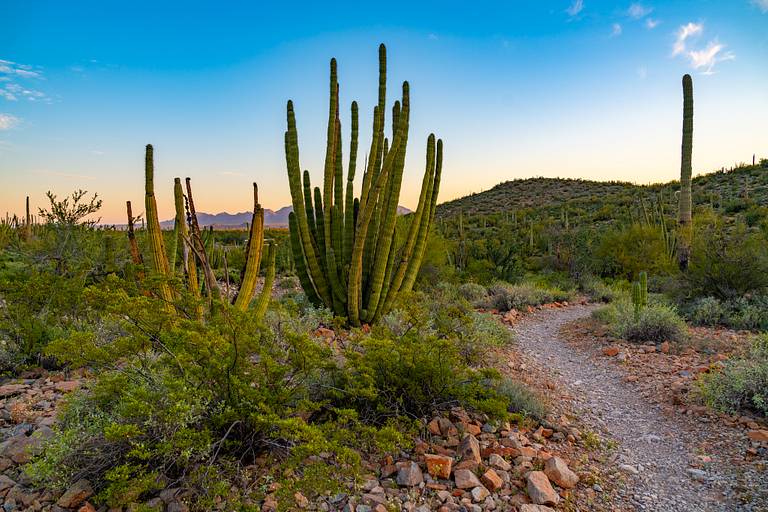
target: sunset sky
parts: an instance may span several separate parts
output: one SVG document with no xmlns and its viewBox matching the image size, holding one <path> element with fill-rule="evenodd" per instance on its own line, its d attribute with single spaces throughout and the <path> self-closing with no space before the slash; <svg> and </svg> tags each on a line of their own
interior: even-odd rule
<svg viewBox="0 0 768 512">
<path fill-rule="evenodd" d="M 682 100 L 680 80 L 684 72 L 693 74 L 695 102 L 694 173 L 701 173 L 768 155 L 768 0 L 625 2 L 592 0 L 525 2 L 268 2 L 50 2 L 3 0 L 0 8 L 0 214 L 22 211 L 26 194 L 35 206 L 43 206 L 47 189 L 61 196 L 81 187 L 104 198 L 103 222 L 122 223 L 126 199 L 143 204 L 143 146 L 155 145 L 157 190 L 161 218 L 171 218 L 173 176 L 192 177 L 198 210 L 210 212 L 250 210 L 250 182 L 259 182 L 263 206 L 276 209 L 290 203 L 283 150 L 286 99 L 295 100 L 302 165 L 319 181 L 325 141 L 329 58 L 338 58 L 346 158 L 348 150 L 349 103 L 356 98 L 361 108 L 361 148 L 368 148 L 376 92 L 377 46 L 382 41 L 388 46 L 390 106 L 403 80 L 410 81 L 412 106 L 408 156 L 401 205 L 416 206 L 428 133 L 433 132 L 446 143 L 441 201 L 477 192 L 509 179 L 539 176 L 624 180 L 642 183 L 672 180 L 678 175 Z"/>
</svg>

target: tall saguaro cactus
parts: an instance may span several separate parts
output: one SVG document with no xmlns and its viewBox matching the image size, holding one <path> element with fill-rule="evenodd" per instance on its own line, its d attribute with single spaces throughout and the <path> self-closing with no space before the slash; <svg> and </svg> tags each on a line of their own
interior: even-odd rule
<svg viewBox="0 0 768 512">
<path fill-rule="evenodd" d="M 316 186 L 313 197 L 308 171 L 304 171 L 302 179 L 295 115 L 292 100 L 287 103 L 287 130 L 285 134 L 285 152 L 293 209 L 290 219 L 291 245 L 301 284 L 311 301 L 324 304 L 339 315 L 346 316 L 352 325 L 375 322 L 391 308 L 398 294 L 409 291 L 413 285 L 425 251 L 427 235 L 434 217 L 441 175 L 443 144 L 431 134 L 428 139 L 426 165 L 418 207 L 411 217 L 408 232 L 402 247 L 396 244 L 397 211 L 405 161 L 410 117 L 409 83 L 403 82 L 401 100 L 394 103 L 392 110 L 392 139 L 385 137 L 386 81 L 386 50 L 383 44 L 379 48 L 379 74 L 378 103 L 373 110 L 373 131 L 359 197 L 354 197 L 353 184 L 355 176 L 358 142 L 358 107 L 356 101 L 351 104 L 351 139 L 346 185 L 344 179 L 337 65 L 335 58 L 330 62 L 329 112 L 322 189 Z"/>
<path fill-rule="evenodd" d="M 693 85 L 691 76 L 687 74 L 682 78 L 683 96 L 683 123 L 681 157 L 681 167 L 678 221 L 678 263 L 681 270 L 685 271 L 688 267 L 691 251 L 692 231 L 692 192 L 691 188 L 692 166 L 693 114 Z"/>
</svg>

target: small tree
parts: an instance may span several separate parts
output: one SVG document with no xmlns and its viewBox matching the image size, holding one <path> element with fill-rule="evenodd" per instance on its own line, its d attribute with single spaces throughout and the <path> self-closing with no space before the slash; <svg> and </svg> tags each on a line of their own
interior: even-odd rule
<svg viewBox="0 0 768 512">
<path fill-rule="evenodd" d="M 39 214 L 48 224 L 57 224 L 67 226 L 78 226 L 92 227 L 100 221 L 100 217 L 96 219 L 86 219 L 91 215 L 99 211 L 102 205 L 102 200 L 98 198 L 98 194 L 95 193 L 88 203 L 82 199 L 87 195 L 87 191 L 81 190 L 77 190 L 61 201 L 57 200 L 57 196 L 49 190 L 46 195 L 50 203 L 50 210 L 41 208 L 39 210 Z"/>
</svg>

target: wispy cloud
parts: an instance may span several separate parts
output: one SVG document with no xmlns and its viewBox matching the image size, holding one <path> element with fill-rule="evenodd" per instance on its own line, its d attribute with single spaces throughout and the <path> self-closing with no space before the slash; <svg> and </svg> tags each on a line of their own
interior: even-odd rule
<svg viewBox="0 0 768 512">
<path fill-rule="evenodd" d="M 9 130 L 13 128 L 19 124 L 20 120 L 19 118 L 10 114 L 4 113 L 0 113 L 0 130 Z"/>
<path fill-rule="evenodd" d="M 697 70 L 701 70 L 702 74 L 709 75 L 714 74 L 714 68 L 717 63 L 734 59 L 735 55 L 729 51 L 725 51 L 725 46 L 714 40 L 709 43 L 706 48 L 699 50 L 692 50 L 688 54 L 692 67 Z"/>
<path fill-rule="evenodd" d="M 682 54 L 686 51 L 686 41 L 691 37 L 703 33 L 703 24 L 699 24 L 690 22 L 688 24 L 681 26 L 678 30 L 675 42 L 673 46 L 673 57 Z"/>
<path fill-rule="evenodd" d="M 762 12 L 767 13 L 768 13 L 768 0 L 752 0 L 752 4 L 759 8 Z"/>
<path fill-rule="evenodd" d="M 433 40 L 438 40 L 439 38 L 437 34 L 431 33 L 429 34 L 428 35 L 428 39 Z"/>
<path fill-rule="evenodd" d="M 692 37 L 701 35 L 704 30 L 703 24 L 691 23 L 681 26 L 678 30 L 672 53 L 673 56 L 683 56 L 688 59 L 691 67 L 705 75 L 710 75 L 715 73 L 714 68 L 718 63 L 735 59 L 735 54 L 726 50 L 726 46 L 722 44 L 716 39 L 710 41 L 705 47 L 697 49 L 689 48 L 688 43 Z"/>
<path fill-rule="evenodd" d="M 0 89 L 0 98 L 10 101 L 17 101 L 20 99 L 25 99 L 31 101 L 48 101 L 48 95 L 26 84 L 30 81 L 37 81 L 45 79 L 41 69 L 30 65 L 16 63 L 12 61 L 0 59 L 0 81 L 4 84 Z"/>
<path fill-rule="evenodd" d="M 637 73 L 639 77 L 639 78 L 643 79 L 647 78 L 647 69 L 645 66 L 641 66 L 637 69 Z"/>
<path fill-rule="evenodd" d="M 621 35 L 623 31 L 621 24 L 617 23 L 613 23 L 612 27 L 611 36 L 613 37 L 617 37 Z"/>
<path fill-rule="evenodd" d="M 93 149 L 95 150 L 91 150 L 90 153 L 91 154 L 95 156 L 102 156 L 106 153 L 103 151 Z"/>
<path fill-rule="evenodd" d="M 630 6 L 627 12 L 629 16 L 635 19 L 640 19 L 646 16 L 651 13 L 653 9 L 645 6 L 640 3 L 634 3 L 630 5 Z"/>
<path fill-rule="evenodd" d="M 584 4 L 583 0 L 574 0 L 572 4 L 566 9 L 566 13 L 571 17 L 575 17 L 582 12 L 584 8 Z"/>
<path fill-rule="evenodd" d="M 646 19 L 645 24 L 646 28 L 650 30 L 652 30 L 657 27 L 660 23 L 660 21 L 649 17 L 649 18 Z"/>
</svg>

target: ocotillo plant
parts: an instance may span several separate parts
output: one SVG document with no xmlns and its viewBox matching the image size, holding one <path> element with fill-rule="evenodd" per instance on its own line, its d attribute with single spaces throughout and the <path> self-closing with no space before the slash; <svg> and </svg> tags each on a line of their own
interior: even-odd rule
<svg viewBox="0 0 768 512">
<path fill-rule="evenodd" d="M 358 142 L 358 107 L 356 101 L 351 104 L 351 139 L 346 185 L 343 173 L 341 127 L 339 112 L 339 89 L 336 60 L 332 59 L 330 65 L 330 103 L 322 190 L 316 186 L 313 195 L 308 172 L 301 173 L 295 115 L 292 100 L 287 103 L 287 130 L 285 134 L 285 152 L 293 209 L 290 219 L 291 243 L 300 283 L 311 301 L 324 304 L 354 325 L 375 322 L 391 308 L 397 296 L 412 289 L 425 251 L 427 235 L 434 217 L 442 164 L 442 142 L 432 135 L 428 136 L 426 166 L 418 206 L 412 217 L 403 247 L 397 247 L 395 241 L 397 210 L 405 160 L 410 116 L 409 84 L 404 81 L 401 101 L 396 101 L 392 109 L 392 139 L 385 138 L 386 78 L 386 50 L 383 44 L 379 48 L 379 73 L 378 104 L 374 107 L 372 138 L 359 197 L 354 197 L 353 184 L 355 176 Z"/>
<path fill-rule="evenodd" d="M 685 74 L 682 80 L 683 94 L 683 123 L 681 157 L 681 175 L 680 179 L 681 185 L 679 199 L 678 224 L 678 263 L 681 270 L 685 271 L 688 267 L 690 256 L 692 236 L 692 193 L 691 189 L 692 161 L 693 115 L 693 87 L 691 75 Z"/>
</svg>

